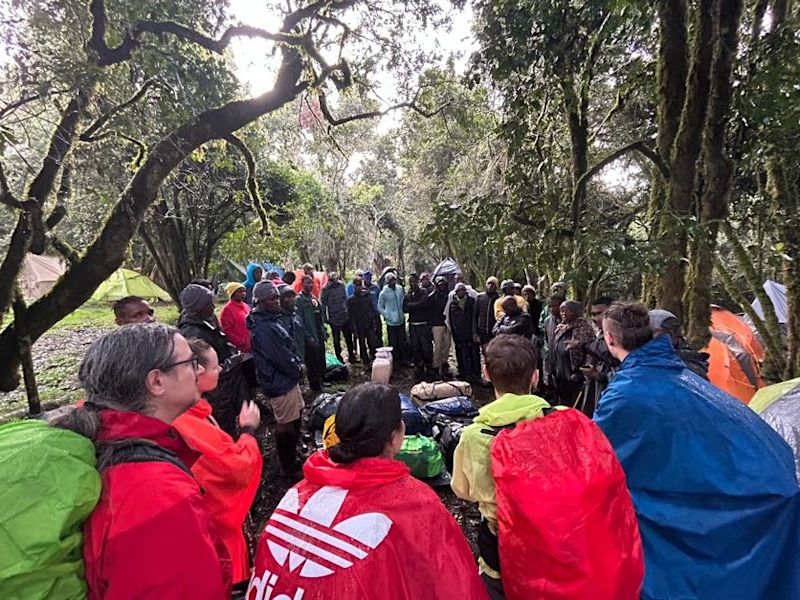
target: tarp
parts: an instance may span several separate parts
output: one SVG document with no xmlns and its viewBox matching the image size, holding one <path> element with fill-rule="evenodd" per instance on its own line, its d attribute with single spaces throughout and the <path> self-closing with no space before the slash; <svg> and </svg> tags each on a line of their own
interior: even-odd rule
<svg viewBox="0 0 800 600">
<path fill-rule="evenodd" d="M 441 275 L 448 277 L 457 274 L 462 273 L 462 269 L 453 258 L 447 257 L 437 265 L 432 274 L 433 277 Z"/>
<path fill-rule="evenodd" d="M 760 365 L 764 358 L 764 348 L 751 328 L 737 316 L 721 307 L 712 305 L 711 310 L 712 323 L 710 327 L 712 338 L 704 351 L 709 354 L 708 379 L 718 387 L 746 404 L 749 403 L 756 391 L 765 385 L 761 377 Z"/>
<path fill-rule="evenodd" d="M 788 321 L 788 307 L 787 290 L 785 286 L 772 280 L 766 280 L 762 286 L 771 301 L 780 324 L 786 324 Z M 751 305 L 760 318 L 763 320 L 764 316 L 763 308 L 760 301 L 756 298 Z"/>
<path fill-rule="evenodd" d="M 82 549 L 83 544 L 82 525 L 95 507 L 101 492 L 100 476 L 95 467 L 95 448 L 89 439 L 72 432 L 51 427 L 41 420 L 27 420 L 0 426 L 0 538 L 0 598 L 33 600 L 46 599 L 75 599 L 86 598 Z"/>
<path fill-rule="evenodd" d="M 166 301 L 170 300 L 169 294 L 146 276 L 132 270 L 121 268 L 115 271 L 109 278 L 100 285 L 92 296 L 90 301 L 99 302 L 114 302 L 128 296 L 137 296 L 150 300 L 159 300 Z"/>
<path fill-rule="evenodd" d="M 36 255 L 28 253 L 24 258 L 20 281 L 24 297 L 33 301 L 47 294 L 53 286 L 66 270 L 66 265 L 61 258 L 52 256 Z"/>
</svg>

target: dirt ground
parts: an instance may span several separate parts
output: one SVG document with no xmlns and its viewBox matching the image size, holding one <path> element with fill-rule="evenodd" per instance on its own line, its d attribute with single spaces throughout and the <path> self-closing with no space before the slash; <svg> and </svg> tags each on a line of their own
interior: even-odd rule
<svg viewBox="0 0 800 600">
<path fill-rule="evenodd" d="M 281 475 L 274 446 L 271 417 L 262 405 L 262 413 L 265 424 L 261 432 L 262 447 L 264 458 L 264 466 L 262 480 L 249 519 L 252 543 L 256 541 L 267 520 L 285 493 L 294 483 Z M 474 552 L 477 552 L 476 538 L 479 513 L 475 504 L 463 501 L 455 496 L 448 485 L 435 490 L 461 527 Z M 325 392 L 333 393 L 343 391 L 352 386 L 369 380 L 369 374 L 362 365 L 348 365 L 350 374 L 347 382 L 325 386 Z M 401 367 L 395 369 L 390 383 L 404 393 L 408 393 L 410 389 L 417 381 L 414 377 L 414 369 Z M 492 390 L 473 385 L 473 398 L 477 406 L 482 406 L 492 400 Z M 304 396 L 307 407 L 312 403 L 317 394 L 304 388 Z"/>
</svg>

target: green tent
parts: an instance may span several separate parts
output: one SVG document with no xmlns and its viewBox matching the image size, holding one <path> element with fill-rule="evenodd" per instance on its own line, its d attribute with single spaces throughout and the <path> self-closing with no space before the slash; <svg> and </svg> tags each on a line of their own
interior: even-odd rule
<svg viewBox="0 0 800 600">
<path fill-rule="evenodd" d="M 146 276 L 132 270 L 121 268 L 115 271 L 109 278 L 100 285 L 91 297 L 91 301 L 98 302 L 114 302 L 126 296 L 138 296 L 150 300 L 161 300 L 166 301 L 170 300 L 169 294 Z"/>
</svg>

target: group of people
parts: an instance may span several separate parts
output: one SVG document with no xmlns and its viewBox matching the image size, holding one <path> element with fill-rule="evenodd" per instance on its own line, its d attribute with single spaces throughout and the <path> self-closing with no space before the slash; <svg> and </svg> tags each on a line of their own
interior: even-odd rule
<svg viewBox="0 0 800 600">
<path fill-rule="evenodd" d="M 154 312 L 144 300 L 130 297 L 114 306 L 119 329 L 102 336 L 88 350 L 78 373 L 86 394 L 85 402 L 58 423 L 92 439 L 97 448 L 104 493 L 85 527 L 84 557 L 90 599 L 140 596 L 226 598 L 234 587 L 256 600 L 325 598 L 503 598 L 520 571 L 504 571 L 503 530 L 499 525 L 492 448 L 498 432 L 551 415 L 554 404 L 575 405 L 575 398 L 592 394 L 592 418 L 608 442 L 626 477 L 626 499 L 635 509 L 636 534 L 611 521 L 605 525 L 644 553 L 615 557 L 581 554 L 584 560 L 622 565 L 613 576 L 627 580 L 615 589 L 637 589 L 632 598 L 800 598 L 800 496 L 791 449 L 762 419 L 704 379 L 696 354 L 682 344 L 677 318 L 639 305 L 600 298 L 590 304 L 591 326 L 578 305 L 553 292 L 544 308 L 533 290 L 491 277 L 481 294 L 461 280 L 449 291 L 447 282 L 409 274 L 407 295 L 395 273 L 387 273 L 376 299 L 363 272 L 348 287 L 331 274 L 325 286 L 315 286 L 313 274 L 303 274 L 298 295 L 293 282 L 273 277 L 253 283 L 249 303 L 245 284 L 229 284 L 230 299 L 216 319 L 212 291 L 200 281 L 184 289 L 178 329 L 154 322 Z M 398 390 L 372 382 L 355 386 L 345 394 L 335 414 L 336 445 L 312 454 L 301 467 L 296 447 L 303 400 L 299 384 L 325 343 L 325 323 L 345 338 L 349 360 L 369 359 L 381 316 L 391 344 L 402 358 L 407 350 L 420 374 L 442 374 L 453 341 L 461 373 L 483 373 L 496 396 L 463 431 L 453 459 L 452 489 L 459 496 L 477 504 L 480 515 L 477 564 L 457 523 L 427 485 L 412 478 L 404 465 L 394 460 L 405 433 Z M 222 430 L 213 416 L 213 394 L 229 365 L 249 363 L 276 419 L 275 442 L 283 470 L 302 474 L 302 480 L 285 494 L 262 531 L 252 566 L 241 528 L 262 477 L 262 459 L 255 433 L 261 421 L 257 406 L 244 399 L 233 435 Z M 158 449 L 133 461 L 119 460 L 117 450 L 131 441 Z M 579 518 L 572 489 L 549 489 L 539 492 L 560 495 L 569 518 Z M 580 457 L 585 439 L 571 437 L 560 443 Z M 570 553 L 568 548 L 539 547 L 533 538 L 531 552 Z M 589 579 L 603 570 L 588 564 L 579 570 Z M 350 347 L 341 314 L 344 307 L 353 339 Z"/>
</svg>

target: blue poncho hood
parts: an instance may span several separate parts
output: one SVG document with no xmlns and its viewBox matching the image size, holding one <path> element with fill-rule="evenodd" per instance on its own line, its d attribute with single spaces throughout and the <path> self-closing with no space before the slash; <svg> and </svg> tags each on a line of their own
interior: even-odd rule
<svg viewBox="0 0 800 600">
<path fill-rule="evenodd" d="M 254 274 L 257 269 L 262 269 L 263 274 L 263 268 L 260 264 L 255 262 L 252 262 L 247 265 L 246 270 L 246 278 L 243 282 L 246 288 L 253 288 L 258 281 L 255 278 Z"/>
<path fill-rule="evenodd" d="M 798 487 L 790 447 L 749 408 L 687 369 L 673 349 L 667 337 L 656 339 L 630 353 L 601 398 L 595 419 L 612 444 L 624 468 L 635 505 L 644 547 L 646 570 L 642 598 L 701 598 L 708 600 L 735 598 L 796 598 L 800 596 L 800 548 Z"/>
</svg>

